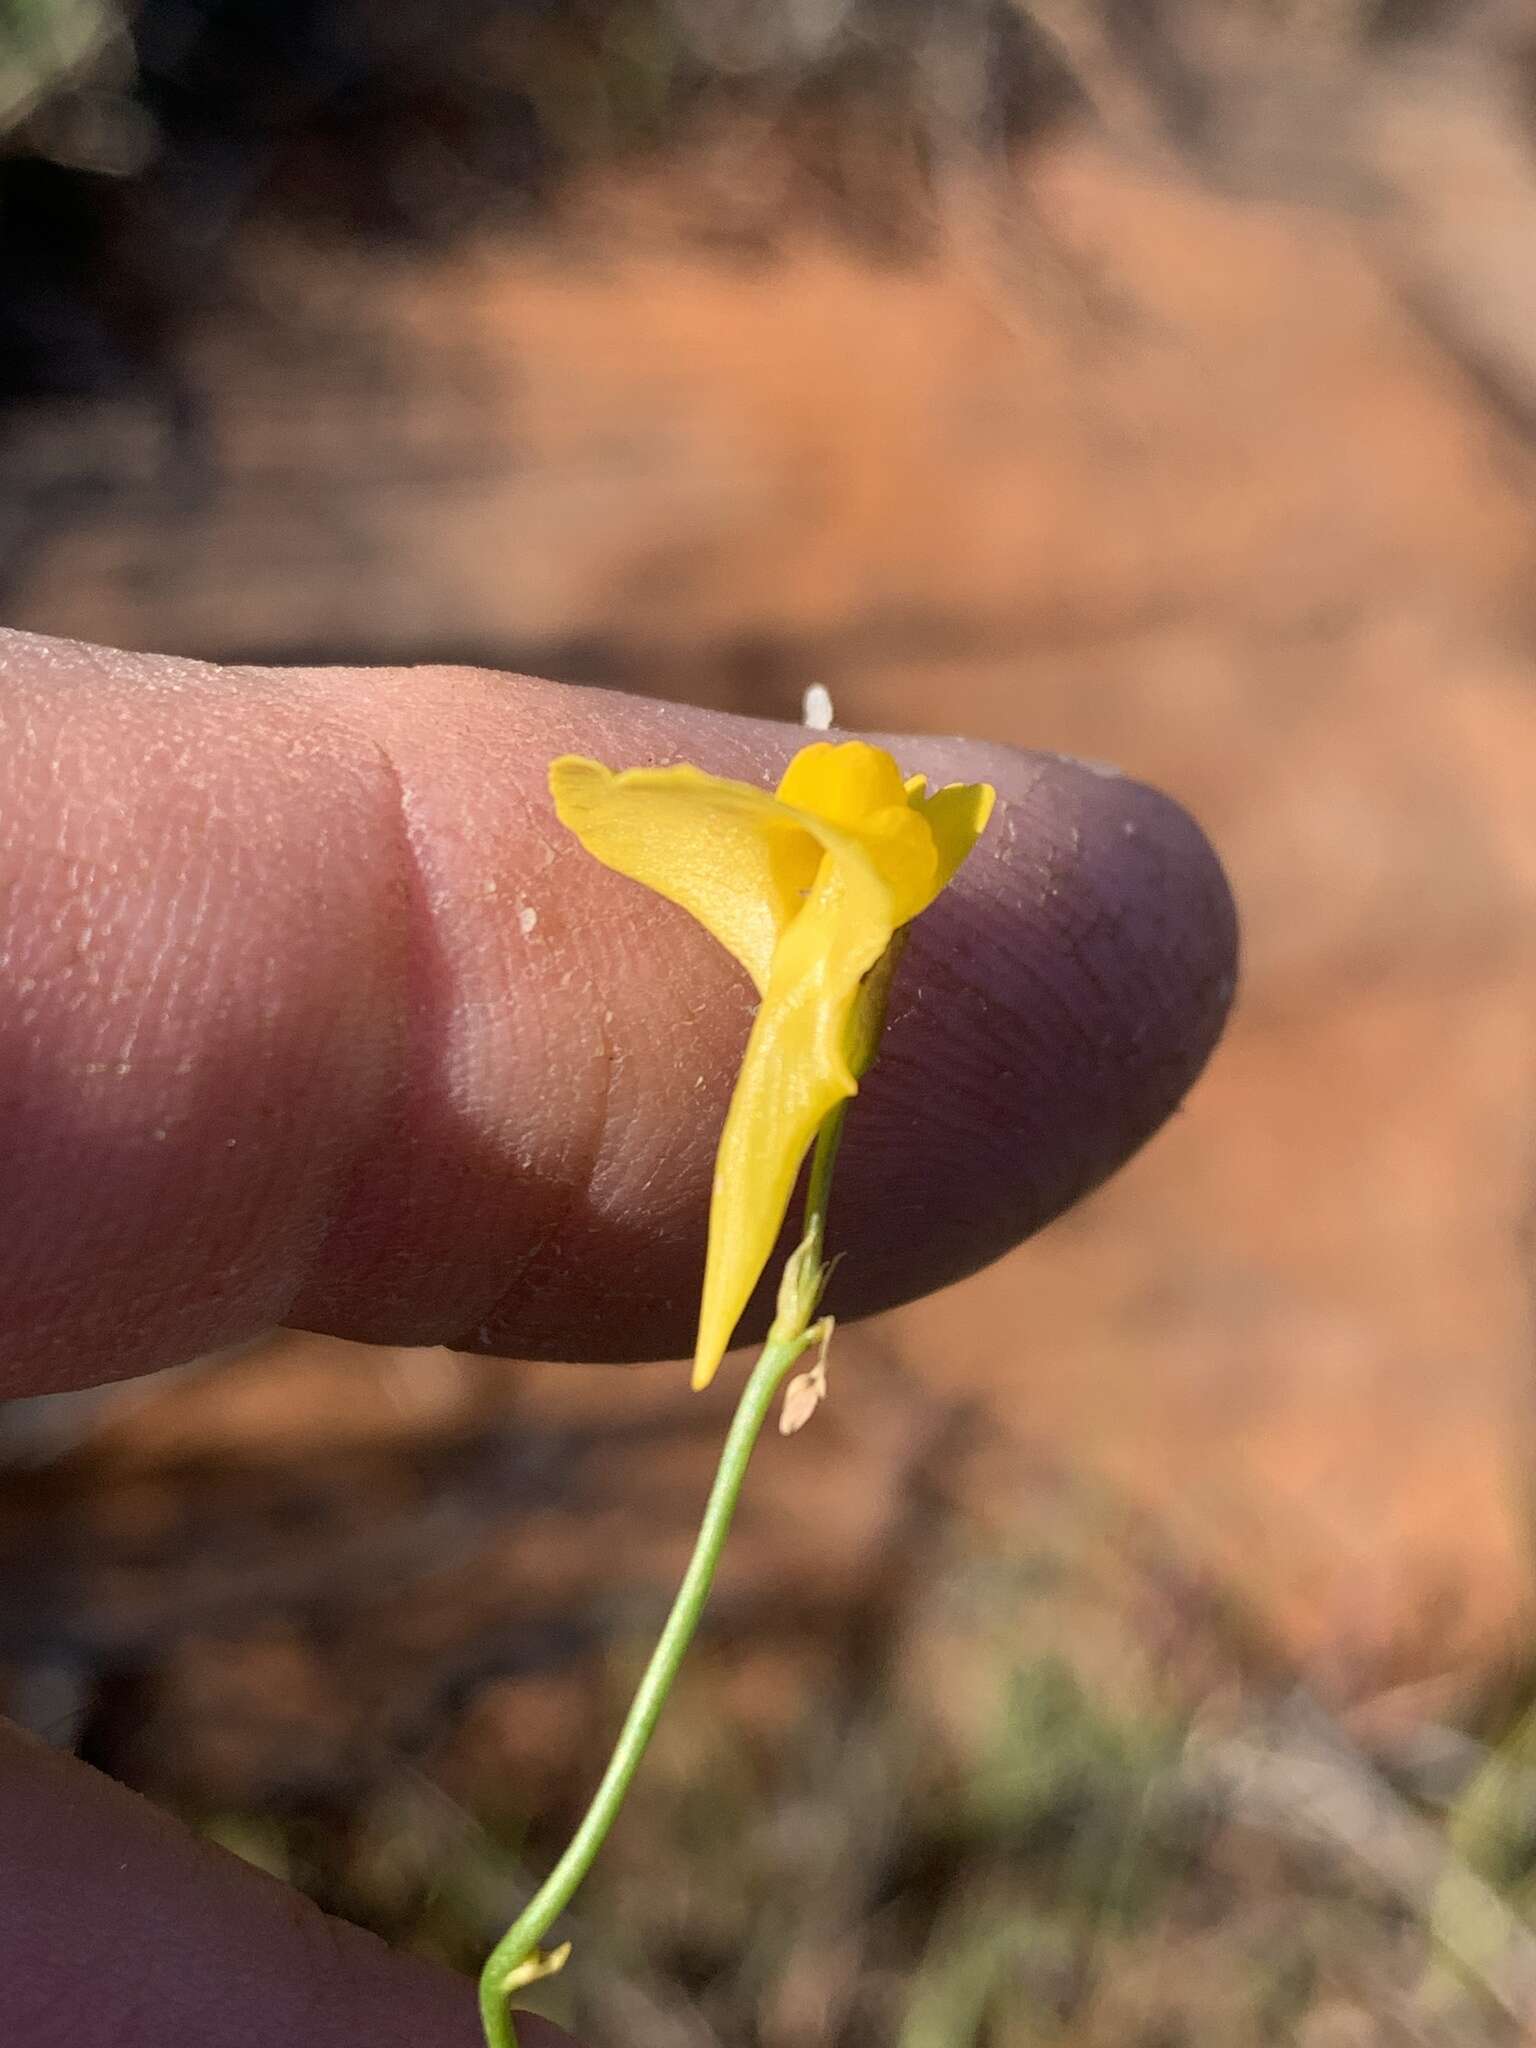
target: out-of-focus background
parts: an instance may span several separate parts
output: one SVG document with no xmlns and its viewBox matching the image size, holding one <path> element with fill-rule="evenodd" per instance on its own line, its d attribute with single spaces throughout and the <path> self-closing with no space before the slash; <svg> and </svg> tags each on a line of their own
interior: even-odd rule
<svg viewBox="0 0 1536 2048">
<path fill-rule="evenodd" d="M 1536 1142 L 1536 24 L 1524 0 L 5 0 L 0 12 L 0 610 L 9 625 L 227 660 L 471 660 L 789 717 L 814 679 L 849 724 L 959 730 L 1116 761 L 1192 806 L 1228 861 L 1247 925 L 1246 981 L 1233 1031 L 1182 1117 L 1084 1208 L 975 1282 L 839 1339 L 837 1398 L 802 1438 L 764 1452 L 711 1629 L 613 1847 L 573 1921 L 578 1963 L 544 1998 L 596 2048 L 1225 2048 L 1531 2040 L 1536 2021 L 1536 1762 L 1528 1526 L 1529 1234 Z M 684 1550 L 723 1415 L 669 1374 L 554 1370 L 285 1338 L 142 1387 L 13 1409 L 0 1427 L 0 1703 L 345 1913 L 455 1964 L 473 1966 L 577 1811 Z"/>
</svg>

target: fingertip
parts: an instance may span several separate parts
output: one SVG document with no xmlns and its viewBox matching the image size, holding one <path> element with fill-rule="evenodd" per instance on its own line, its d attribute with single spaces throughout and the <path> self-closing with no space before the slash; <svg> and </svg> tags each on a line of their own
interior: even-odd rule
<svg viewBox="0 0 1536 2048">
<path fill-rule="evenodd" d="M 541 2016 L 519 2010 L 514 2015 L 518 2048 L 579 2048 L 574 2038 Z"/>
<path fill-rule="evenodd" d="M 1117 772 L 1062 758 L 949 741 L 912 747 L 913 758 L 937 779 L 988 779 L 998 788 L 997 814 L 952 887 L 916 926 L 893 1001 L 890 1025 L 858 1118 L 850 1120 L 838 1182 L 842 1223 L 857 1234 L 839 1275 L 833 1307 L 854 1314 L 964 1276 L 1017 1244 L 1106 1177 L 1154 1133 L 1189 1092 L 1218 1040 L 1235 992 L 1237 911 L 1222 866 L 1204 832 L 1177 802 Z M 920 1269 L 910 1248 L 924 1245 Z"/>
</svg>

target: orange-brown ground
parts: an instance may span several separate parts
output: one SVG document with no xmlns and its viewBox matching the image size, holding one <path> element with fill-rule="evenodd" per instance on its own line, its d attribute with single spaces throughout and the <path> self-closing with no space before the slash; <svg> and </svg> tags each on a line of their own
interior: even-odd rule
<svg viewBox="0 0 1536 2048">
<path fill-rule="evenodd" d="M 1535 381 L 1523 281 L 1536 197 L 1482 100 L 1362 99 L 1387 185 L 1367 212 L 1215 193 L 1150 144 L 1126 152 L 1066 130 L 986 194 L 965 186 L 901 261 L 802 226 L 772 147 L 746 129 L 712 156 L 573 189 L 541 233 L 433 255 L 248 236 L 229 302 L 194 323 L 183 367 L 206 407 L 190 441 L 151 396 L 34 410 L 10 421 L 8 620 L 43 630 L 223 657 L 490 661 L 793 716 L 805 682 L 827 683 L 847 724 L 962 729 L 1120 763 L 1189 803 L 1227 859 L 1246 923 L 1246 974 L 1232 1031 L 1184 1112 L 1124 1174 L 1034 1244 L 953 1293 L 839 1338 L 836 1399 L 800 1439 L 766 1445 L 717 1606 L 724 1656 L 665 1732 L 634 1831 L 614 1848 L 617 1938 L 586 1943 L 589 2038 L 695 2042 L 689 2013 L 650 2025 L 635 1998 L 679 1996 L 661 1963 L 646 1977 L 627 1917 L 676 1915 L 685 1955 L 750 1956 L 756 1920 L 801 1885 L 783 1814 L 811 1802 L 825 1842 L 846 1826 L 836 1912 L 812 1886 L 770 1997 L 741 1965 L 763 2043 L 864 2042 L 833 2006 L 939 1981 L 879 1948 L 897 1897 L 923 1896 L 942 1977 L 999 1872 L 937 1819 L 901 1809 L 917 1729 L 945 1756 L 985 1756 L 1001 1667 L 1056 1650 L 1131 1719 L 1117 1735 L 1036 1677 L 1021 1753 L 1064 1775 L 1040 1811 L 1112 1808 L 1106 1885 L 1141 1871 L 1141 1744 L 1173 1702 L 1212 1741 L 1301 1676 L 1385 1751 L 1529 1664 L 1529 1221 L 1536 1121 L 1536 489 L 1521 407 Z M 613 1677 L 592 1651 L 641 1633 L 682 1554 L 729 1394 L 691 1400 L 679 1373 L 524 1367 L 290 1339 L 145 1391 L 8 1419 L 6 1445 L 66 1446 L 0 1485 L 0 1675 L 9 1707 L 42 1726 L 83 1723 L 87 1753 L 194 1812 L 341 1907 L 465 1960 L 501 1896 L 419 1916 L 461 1882 L 462 1808 L 546 1825 L 590 1778 Z M 1440 2039 L 1424 2017 L 1374 2026 L 1424 1965 L 1328 1892 L 1320 1909 L 1238 1800 L 1236 1842 L 1207 1843 L 1188 1898 L 1071 2006 L 1078 2041 L 1275 2039 L 1266 1974 L 1322 1969 L 1292 2000 L 1305 2044 Z M 762 1904 L 698 1831 L 663 1853 L 688 1797 L 735 1798 L 743 1759 L 718 1754 L 721 1706 L 775 1761 Z M 1379 1777 L 1368 1798 L 1373 1878 L 1423 1925 L 1437 1913 L 1434 1872 Z M 1515 1924 L 1485 1947 L 1484 1992 L 1527 2011 L 1528 1936 Z M 1053 1902 L 1024 2004 L 1040 2010 L 1071 1868 L 1024 1865 Z M 810 1698 L 851 1747 L 783 1742 Z M 1276 1735 L 1280 1771 L 1307 1783 L 1307 1724 Z"/>
<path fill-rule="evenodd" d="M 238 310 L 206 318 L 191 342 L 191 371 L 210 395 L 205 495 L 186 494 L 148 404 L 79 420 L 35 413 L 21 446 L 39 476 L 92 460 L 114 487 L 33 538 L 9 616 L 46 630 L 210 654 L 500 658 L 791 715 L 805 680 L 828 683 L 845 723 L 964 729 L 1115 761 L 1172 789 L 1200 815 L 1227 859 L 1247 926 L 1246 980 L 1232 1035 L 1176 1125 L 1080 1212 L 977 1281 L 848 1342 L 824 1441 L 783 1461 L 813 1575 L 877 1528 L 891 1470 L 928 1402 L 982 1401 L 1001 1429 L 969 1483 L 1006 1521 L 1041 1459 L 1158 1508 L 1179 1548 L 1260 1606 L 1317 1671 L 1350 1695 L 1455 1678 L 1521 1652 L 1526 1605 L 1526 1270 L 1536 999 L 1536 699 L 1532 692 L 1532 476 L 1524 444 L 1416 315 L 1373 225 L 1291 205 L 1212 198 L 1163 162 L 1067 137 L 1028 161 L 1004 226 L 944 235 L 913 264 L 878 264 L 803 232 L 777 257 L 692 250 L 657 180 L 580 195 L 543 239 L 422 259 L 252 242 Z M 292 1401 L 289 1359 L 189 1395 L 174 1390 L 121 1426 L 133 1438 L 272 1429 L 264 1375 Z M 677 1379 L 636 1381 L 623 1398 L 661 1429 L 680 1498 L 697 1486 L 703 1452 Z M 305 1437 L 355 1429 L 355 1360 L 304 1379 Z M 516 1401 L 559 1417 L 613 1396 L 578 1373 L 518 1373 Z M 448 1408 L 484 1373 L 404 1359 L 382 1377 Z M 751 1537 L 776 1575 L 787 1533 Z M 887 1398 L 889 1355 L 912 1391 Z"/>
</svg>

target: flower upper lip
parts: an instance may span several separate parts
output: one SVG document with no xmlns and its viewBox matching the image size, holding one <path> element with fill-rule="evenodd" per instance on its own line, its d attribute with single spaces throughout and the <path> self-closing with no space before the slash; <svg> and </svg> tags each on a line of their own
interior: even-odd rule
<svg viewBox="0 0 1536 2048">
<path fill-rule="evenodd" d="M 951 878 L 985 826 L 994 802 L 990 786 L 955 784 L 929 795 L 922 776 L 905 780 L 891 755 L 863 741 L 821 742 L 794 756 L 775 794 L 686 765 L 613 771 L 599 762 L 568 755 L 551 764 L 550 785 L 558 815 L 597 859 L 687 909 L 749 973 L 761 999 L 723 1129 L 716 1161 L 694 1371 L 696 1387 L 711 1380 L 778 1235 L 801 1164 L 823 1119 L 850 1095 L 873 1050 L 881 1016 L 859 1020 L 868 1044 L 850 1045 L 861 984 L 887 953 L 898 930 L 929 905 Z"/>
</svg>

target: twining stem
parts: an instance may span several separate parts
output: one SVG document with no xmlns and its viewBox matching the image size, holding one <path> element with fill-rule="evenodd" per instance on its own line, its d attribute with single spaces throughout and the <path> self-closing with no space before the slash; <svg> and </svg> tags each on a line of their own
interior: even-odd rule
<svg viewBox="0 0 1536 2048">
<path fill-rule="evenodd" d="M 705 1607 L 756 1440 L 788 1373 L 819 1334 L 813 1320 L 825 1277 L 823 1253 L 827 1204 L 844 1115 L 842 1105 L 825 1119 L 817 1135 L 807 1192 L 804 1237 L 790 1261 L 775 1323 L 740 1397 L 721 1454 L 690 1560 L 662 1631 L 631 1704 L 602 1779 L 574 1836 L 547 1879 L 489 1956 L 480 1979 L 480 2008 L 488 2048 L 518 2048 L 508 1994 L 559 1966 L 540 1957 L 540 1944 L 584 1880 L 622 1805 Z"/>
<path fill-rule="evenodd" d="M 818 1269 L 822 1264 L 827 1206 L 830 1196 L 830 1188 L 846 1115 L 846 1104 L 841 1104 L 823 1119 L 817 1133 L 807 1188 L 802 1251 Z"/>
</svg>

